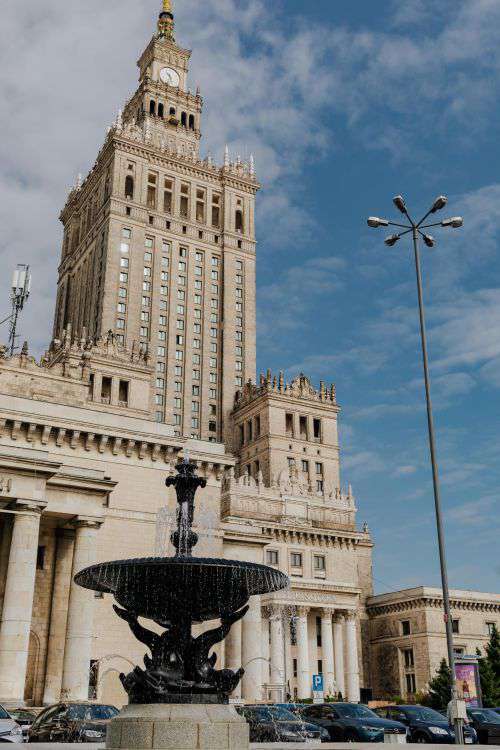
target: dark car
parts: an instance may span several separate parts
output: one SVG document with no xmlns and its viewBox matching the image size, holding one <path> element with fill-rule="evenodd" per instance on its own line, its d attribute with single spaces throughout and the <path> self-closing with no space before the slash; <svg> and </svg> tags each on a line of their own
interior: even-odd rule
<svg viewBox="0 0 500 750">
<path fill-rule="evenodd" d="M 260 706 L 243 706 L 237 707 L 238 712 L 246 719 L 250 728 L 250 741 L 254 743 L 267 742 L 293 742 L 328 741 L 329 735 L 320 727 L 302 720 L 285 708 L 278 706 Z"/>
<path fill-rule="evenodd" d="M 467 708 L 467 714 L 478 736 L 479 744 L 500 744 L 500 715 L 494 709 L 488 708 Z"/>
<path fill-rule="evenodd" d="M 119 713 L 116 707 L 109 705 L 82 703 L 71 703 L 67 702 L 54 705 L 43 711 L 35 720 L 29 729 L 27 741 L 31 743 L 36 742 L 60 742 L 71 743 L 76 742 L 80 743 L 87 742 L 99 743 L 105 741 L 107 726 L 111 719 Z"/>
<path fill-rule="evenodd" d="M 455 744 L 455 732 L 443 715 L 433 709 L 417 705 L 398 705 L 374 709 L 376 713 L 383 718 L 401 722 L 407 726 L 409 730 L 408 740 L 413 743 L 448 744 Z M 464 744 L 477 744 L 477 738 L 475 730 L 467 725 L 464 729 Z"/>
<path fill-rule="evenodd" d="M 384 742 L 385 735 L 397 735 L 402 742 L 406 741 L 407 730 L 405 725 L 399 722 L 383 719 L 368 708 L 362 705 L 351 703 L 325 703 L 314 705 L 310 705 L 304 708 L 301 715 L 308 721 L 312 721 L 327 730 L 330 741 L 339 741 L 352 742 L 356 741 L 369 742 Z"/>
</svg>

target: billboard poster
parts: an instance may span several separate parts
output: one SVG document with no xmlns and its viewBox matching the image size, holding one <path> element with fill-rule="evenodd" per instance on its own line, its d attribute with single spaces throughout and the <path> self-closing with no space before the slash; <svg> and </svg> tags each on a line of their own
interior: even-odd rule
<svg viewBox="0 0 500 750">
<path fill-rule="evenodd" d="M 479 669 L 477 663 L 461 663 L 459 662 L 455 664 L 455 671 L 457 683 L 458 696 L 464 700 L 468 708 L 480 707 Z"/>
</svg>

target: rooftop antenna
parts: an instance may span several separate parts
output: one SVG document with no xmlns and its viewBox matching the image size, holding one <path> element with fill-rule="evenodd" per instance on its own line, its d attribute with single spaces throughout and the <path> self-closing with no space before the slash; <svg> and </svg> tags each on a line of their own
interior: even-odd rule
<svg viewBox="0 0 500 750">
<path fill-rule="evenodd" d="M 9 338 L 10 356 L 14 354 L 16 347 L 17 331 L 18 317 L 29 297 L 31 286 L 31 276 L 28 265 L 23 264 L 19 264 L 13 274 L 11 290 L 11 296 L 12 310 L 11 317 Z"/>
</svg>

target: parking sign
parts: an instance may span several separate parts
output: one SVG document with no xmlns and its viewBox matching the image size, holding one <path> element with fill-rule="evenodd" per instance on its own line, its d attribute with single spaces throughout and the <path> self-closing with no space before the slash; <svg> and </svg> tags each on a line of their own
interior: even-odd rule
<svg viewBox="0 0 500 750">
<path fill-rule="evenodd" d="M 313 675 L 312 681 L 313 695 L 313 699 L 314 703 L 322 703 L 324 699 L 324 681 L 322 673 L 317 675 Z"/>
</svg>

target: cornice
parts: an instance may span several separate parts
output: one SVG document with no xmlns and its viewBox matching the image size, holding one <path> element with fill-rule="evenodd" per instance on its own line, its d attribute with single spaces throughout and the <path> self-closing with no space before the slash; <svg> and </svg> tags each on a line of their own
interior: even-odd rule
<svg viewBox="0 0 500 750">
<path fill-rule="evenodd" d="M 407 601 L 389 602 L 380 604 L 367 602 L 367 607 L 370 617 L 376 617 L 390 614 L 408 612 L 425 609 L 437 609 L 442 610 L 444 605 L 442 597 L 434 596 L 422 596 Z M 500 613 L 500 602 L 480 600 L 458 599 L 452 596 L 450 596 L 450 603 L 452 610 L 461 611 L 491 612 Z"/>
</svg>

